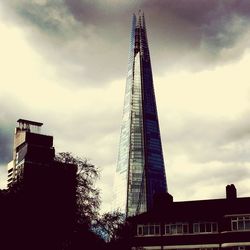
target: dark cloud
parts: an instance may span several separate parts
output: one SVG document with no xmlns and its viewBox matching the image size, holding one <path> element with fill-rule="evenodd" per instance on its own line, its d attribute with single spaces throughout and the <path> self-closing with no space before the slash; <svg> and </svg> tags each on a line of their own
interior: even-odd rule
<svg viewBox="0 0 250 250">
<path fill-rule="evenodd" d="M 13 113 L 15 113 L 15 108 L 17 108 L 14 104 L 12 107 L 12 100 L 7 97 L 8 98 L 1 97 L 0 106 L 1 106 L 0 121 L 0 165 L 4 164 L 3 165 L 7 166 L 7 164 L 12 158 L 13 137 L 13 134 L 15 125 L 15 121 L 17 120 Z"/>
<path fill-rule="evenodd" d="M 152 47 L 156 58 L 159 58 L 164 66 L 173 67 L 184 67 L 193 70 L 201 70 L 205 68 L 213 67 L 220 63 L 224 63 L 239 58 L 245 50 L 245 45 L 238 45 L 244 38 L 249 28 L 248 24 L 250 9 L 246 1 L 242 1 L 246 3 L 244 7 L 236 5 L 241 1 L 185 1 L 178 0 L 176 1 L 161 1 L 161 4 L 152 4 L 160 1 L 152 1 L 147 3 L 150 7 L 149 12 L 150 23 L 153 22 L 150 29 L 154 37 L 158 37 L 158 43 L 152 43 Z M 159 48 L 167 50 L 163 54 Z M 244 15 L 241 10 L 242 8 L 246 9 Z M 156 13 L 158 13 L 159 18 L 156 18 Z"/>
<path fill-rule="evenodd" d="M 193 0 L 187 1 L 179 0 L 173 1 L 169 0 L 125 1 L 117 2 L 107 1 L 69 0 L 45 0 L 19 1 L 6 1 L 7 15 L 12 16 L 14 21 L 20 23 L 24 29 L 30 29 L 29 39 L 33 44 L 58 69 L 58 74 L 63 74 L 65 79 L 69 79 L 82 86 L 92 84 L 100 85 L 117 78 L 124 78 L 126 74 L 127 52 L 129 40 L 130 16 L 140 8 L 144 10 L 148 26 L 149 39 L 155 74 L 163 73 L 168 68 L 183 68 L 193 70 L 199 70 L 239 58 L 248 44 L 242 42 L 249 34 L 250 3 L 246 0 L 232 0 L 228 1 L 220 0 Z"/>
<path fill-rule="evenodd" d="M 12 146 L 12 141 L 11 132 L 9 128 L 3 127 L 1 125 L 0 130 L 0 164 L 6 163 L 10 161 L 12 157 L 12 149 L 11 144 Z"/>
</svg>

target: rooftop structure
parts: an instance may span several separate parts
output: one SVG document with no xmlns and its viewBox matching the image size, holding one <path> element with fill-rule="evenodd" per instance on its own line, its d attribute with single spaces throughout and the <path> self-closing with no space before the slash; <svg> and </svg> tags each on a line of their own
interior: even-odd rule
<svg viewBox="0 0 250 250">
<path fill-rule="evenodd" d="M 40 131 L 41 127 L 44 124 L 42 123 L 33 121 L 22 119 L 18 119 L 17 121 L 18 123 L 18 127 L 16 127 L 22 131 L 26 131 L 36 133 L 34 132 L 39 133 L 42 131 Z"/>
</svg>

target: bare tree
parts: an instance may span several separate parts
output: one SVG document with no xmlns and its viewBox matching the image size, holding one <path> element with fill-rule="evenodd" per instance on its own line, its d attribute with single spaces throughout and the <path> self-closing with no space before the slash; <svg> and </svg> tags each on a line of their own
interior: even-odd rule
<svg viewBox="0 0 250 250">
<path fill-rule="evenodd" d="M 95 187 L 95 183 L 99 176 L 99 169 L 88 161 L 86 158 L 76 157 L 72 155 L 72 153 L 67 152 L 63 152 L 56 155 L 56 160 L 61 162 L 68 163 L 74 163 L 77 167 L 77 188 L 76 192 L 77 204 L 77 224 L 86 224 L 91 227 L 92 222 L 98 218 L 98 213 L 100 205 L 100 199 L 99 190 Z"/>
<path fill-rule="evenodd" d="M 93 225 L 94 231 L 103 238 L 107 242 L 114 240 L 119 236 L 119 232 L 124 223 L 125 217 L 125 215 L 118 210 L 116 210 L 112 212 L 108 212 L 103 214 L 96 219 Z"/>
</svg>

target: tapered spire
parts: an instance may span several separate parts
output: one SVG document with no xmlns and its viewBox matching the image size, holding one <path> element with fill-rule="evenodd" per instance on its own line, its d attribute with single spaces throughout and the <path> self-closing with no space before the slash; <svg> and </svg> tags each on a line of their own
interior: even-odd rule
<svg viewBox="0 0 250 250">
<path fill-rule="evenodd" d="M 115 206 L 123 210 L 129 216 L 147 211 L 152 207 L 154 194 L 158 192 L 166 192 L 167 190 L 165 171 L 157 111 L 153 85 L 153 81 L 146 29 L 145 18 L 143 13 L 140 9 L 137 15 L 133 15 L 132 20 L 131 41 L 129 51 L 128 72 L 125 95 L 123 117 L 121 129 L 120 143 L 115 181 Z"/>
</svg>

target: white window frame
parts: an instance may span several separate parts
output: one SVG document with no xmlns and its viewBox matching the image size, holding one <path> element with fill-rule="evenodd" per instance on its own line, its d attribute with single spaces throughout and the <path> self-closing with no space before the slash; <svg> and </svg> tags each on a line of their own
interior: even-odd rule
<svg viewBox="0 0 250 250">
<path fill-rule="evenodd" d="M 189 232 L 189 224 L 185 222 L 186 223 L 181 222 L 177 222 L 179 223 L 173 223 L 165 224 L 164 227 L 164 235 L 177 235 L 188 234 Z M 184 232 L 184 226 L 188 227 L 187 228 L 187 232 Z M 178 232 L 178 226 L 181 226 L 181 231 Z M 168 226 L 169 230 L 166 230 Z M 174 229 L 175 227 L 175 231 Z"/>
<path fill-rule="evenodd" d="M 218 223 L 216 222 L 195 222 L 197 223 L 193 223 L 193 234 L 203 234 L 214 233 L 218 233 Z M 211 229 L 210 231 L 207 231 L 206 225 L 209 224 Z M 201 225 L 205 225 L 204 226 L 205 231 L 201 231 Z M 215 225 L 216 229 L 217 230 L 213 230 L 213 225 Z M 198 226 L 198 231 L 195 231 L 195 227 Z"/>
<path fill-rule="evenodd" d="M 158 236 L 162 233 L 161 232 L 160 224 L 140 224 L 138 225 L 137 226 L 137 236 Z M 152 228 L 153 226 L 153 233 L 150 232 Z M 145 235 L 144 232 L 147 231 L 147 232 Z M 139 232 L 140 230 L 141 232 L 141 233 Z"/>
<path fill-rule="evenodd" d="M 239 216 L 233 217 L 231 219 L 231 230 L 234 231 L 250 231 L 250 216 L 249 215 L 245 216 L 247 215 L 241 215 L 243 216 Z M 239 227 L 239 223 L 242 222 L 243 227 L 241 228 Z M 248 222 L 249 224 L 247 227 L 246 222 Z M 234 228 L 234 225 L 236 225 L 236 228 Z"/>
</svg>

